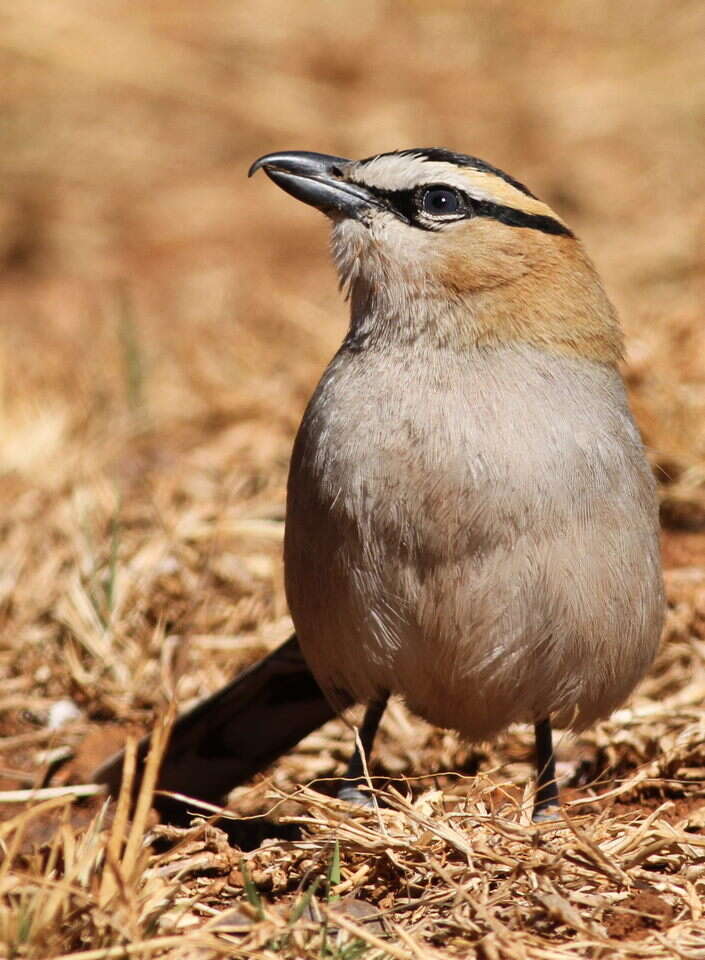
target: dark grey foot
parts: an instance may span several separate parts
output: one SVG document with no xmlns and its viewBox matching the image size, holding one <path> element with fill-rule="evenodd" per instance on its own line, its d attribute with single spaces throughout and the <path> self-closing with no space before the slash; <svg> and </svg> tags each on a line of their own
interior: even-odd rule
<svg viewBox="0 0 705 960">
<path fill-rule="evenodd" d="M 369 791 L 363 792 L 355 784 L 346 784 L 338 790 L 337 795 L 338 799 L 356 806 L 368 809 L 372 809 L 374 805 L 371 795 Z"/>
<path fill-rule="evenodd" d="M 532 822 L 537 823 L 554 822 L 562 819 L 560 807 L 558 803 L 548 805 L 534 809 L 532 816 Z"/>
</svg>

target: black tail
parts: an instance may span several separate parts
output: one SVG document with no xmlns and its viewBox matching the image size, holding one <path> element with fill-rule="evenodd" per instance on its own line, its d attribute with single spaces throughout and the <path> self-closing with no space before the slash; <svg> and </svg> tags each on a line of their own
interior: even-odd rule
<svg viewBox="0 0 705 960">
<path fill-rule="evenodd" d="M 157 788 L 186 794 L 199 799 L 216 802 L 237 786 L 245 782 L 295 746 L 300 740 L 336 715 L 317 684 L 303 657 L 297 638 L 293 636 L 261 661 L 247 669 L 222 689 L 197 705 L 178 719 L 174 725 L 158 778 Z M 93 775 L 94 782 L 106 784 L 114 796 L 119 791 L 124 759 L 122 751 L 102 765 Z M 138 747 L 138 770 L 140 774 L 149 746 L 149 738 L 145 737 Z"/>
</svg>

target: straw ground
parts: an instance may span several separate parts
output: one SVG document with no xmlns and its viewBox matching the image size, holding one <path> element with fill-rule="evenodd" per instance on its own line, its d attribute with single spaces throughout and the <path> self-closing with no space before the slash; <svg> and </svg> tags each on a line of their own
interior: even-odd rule
<svg viewBox="0 0 705 960">
<path fill-rule="evenodd" d="M 705 714 L 705 287 L 703 121 L 705 113 L 705 19 L 700 2 L 475 4 L 365 0 L 292 6 L 281 1 L 37 2 L 3 10 L 0 237 L 0 941 L 7 957 L 283 956 L 536 958 L 703 957 Z M 391 775 L 385 810 L 351 813 L 311 784 L 343 772 L 352 732 L 342 720 L 330 724 L 229 799 L 233 822 L 201 809 L 187 829 L 157 823 L 148 785 L 134 817 L 94 795 L 72 800 L 62 789 L 87 784 L 92 767 L 120 744 L 155 727 L 154 763 L 162 747 L 171 704 L 186 708 L 289 635 L 280 561 L 285 478 L 291 439 L 308 393 L 343 333 L 345 314 L 326 255 L 324 223 L 312 212 L 244 176 L 250 160 L 272 149 L 307 148 L 354 156 L 430 143 L 473 152 L 511 171 L 554 205 L 585 240 L 618 306 L 627 334 L 626 382 L 661 486 L 669 611 L 659 659 L 628 705 L 585 737 L 559 739 L 559 769 L 569 802 L 566 823 L 537 829 L 527 821 L 530 737 L 522 727 L 473 750 L 394 707 L 384 722 L 377 768 Z"/>
</svg>

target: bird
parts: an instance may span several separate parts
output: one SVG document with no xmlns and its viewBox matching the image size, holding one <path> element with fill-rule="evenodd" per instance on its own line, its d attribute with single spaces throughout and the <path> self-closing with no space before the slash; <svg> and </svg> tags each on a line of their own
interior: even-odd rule
<svg viewBox="0 0 705 960">
<path fill-rule="evenodd" d="M 554 819 L 560 813 L 552 728 L 582 731 L 608 715 L 628 697 L 655 657 L 665 612 L 655 483 L 619 372 L 624 342 L 616 312 L 584 247 L 562 218 L 518 180 L 487 162 L 446 148 L 416 148 L 381 153 L 359 160 L 300 150 L 270 153 L 253 162 L 249 175 L 261 169 L 282 191 L 326 214 L 331 224 L 331 249 L 342 289 L 350 304 L 349 328 L 308 403 L 295 439 L 288 478 L 284 547 L 285 590 L 300 650 L 335 713 L 351 702 L 365 704 L 365 715 L 339 798 L 369 806 L 362 769 L 390 695 L 399 695 L 412 711 L 434 725 L 454 730 L 471 743 L 490 741 L 511 723 L 533 723 L 536 749 L 533 820 Z"/>
</svg>

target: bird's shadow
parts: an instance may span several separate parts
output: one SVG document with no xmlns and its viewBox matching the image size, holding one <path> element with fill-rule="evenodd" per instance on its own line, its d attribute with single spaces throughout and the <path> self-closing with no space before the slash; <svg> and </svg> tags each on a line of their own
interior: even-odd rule
<svg viewBox="0 0 705 960">
<path fill-rule="evenodd" d="M 247 852 L 257 849 L 265 840 L 272 839 L 291 841 L 300 839 L 301 835 L 299 825 L 287 823 L 281 823 L 265 817 L 248 819 L 238 819 L 227 816 L 213 821 L 216 826 L 225 833 L 231 845 Z M 191 827 L 195 811 L 193 805 L 170 797 L 155 797 L 154 806 L 162 823 L 175 827 L 186 828 Z"/>
<path fill-rule="evenodd" d="M 237 819 L 231 815 L 214 820 L 215 825 L 227 835 L 229 843 L 246 852 L 257 849 L 266 840 L 271 839 L 287 841 L 295 841 L 301 839 L 301 828 L 295 823 L 282 823 L 267 817 L 256 817 L 245 819 Z M 198 811 L 194 809 L 194 805 L 171 796 L 155 795 L 153 804 L 162 823 L 181 828 L 188 828 Z M 308 787 L 325 796 L 334 798 L 345 781 L 337 777 L 327 777 L 309 782 Z M 392 781 L 382 768 L 378 769 L 373 765 L 370 771 L 372 780 L 376 788 L 383 789 Z M 472 776 L 477 773 L 479 756 L 472 753 L 460 774 Z"/>
</svg>

